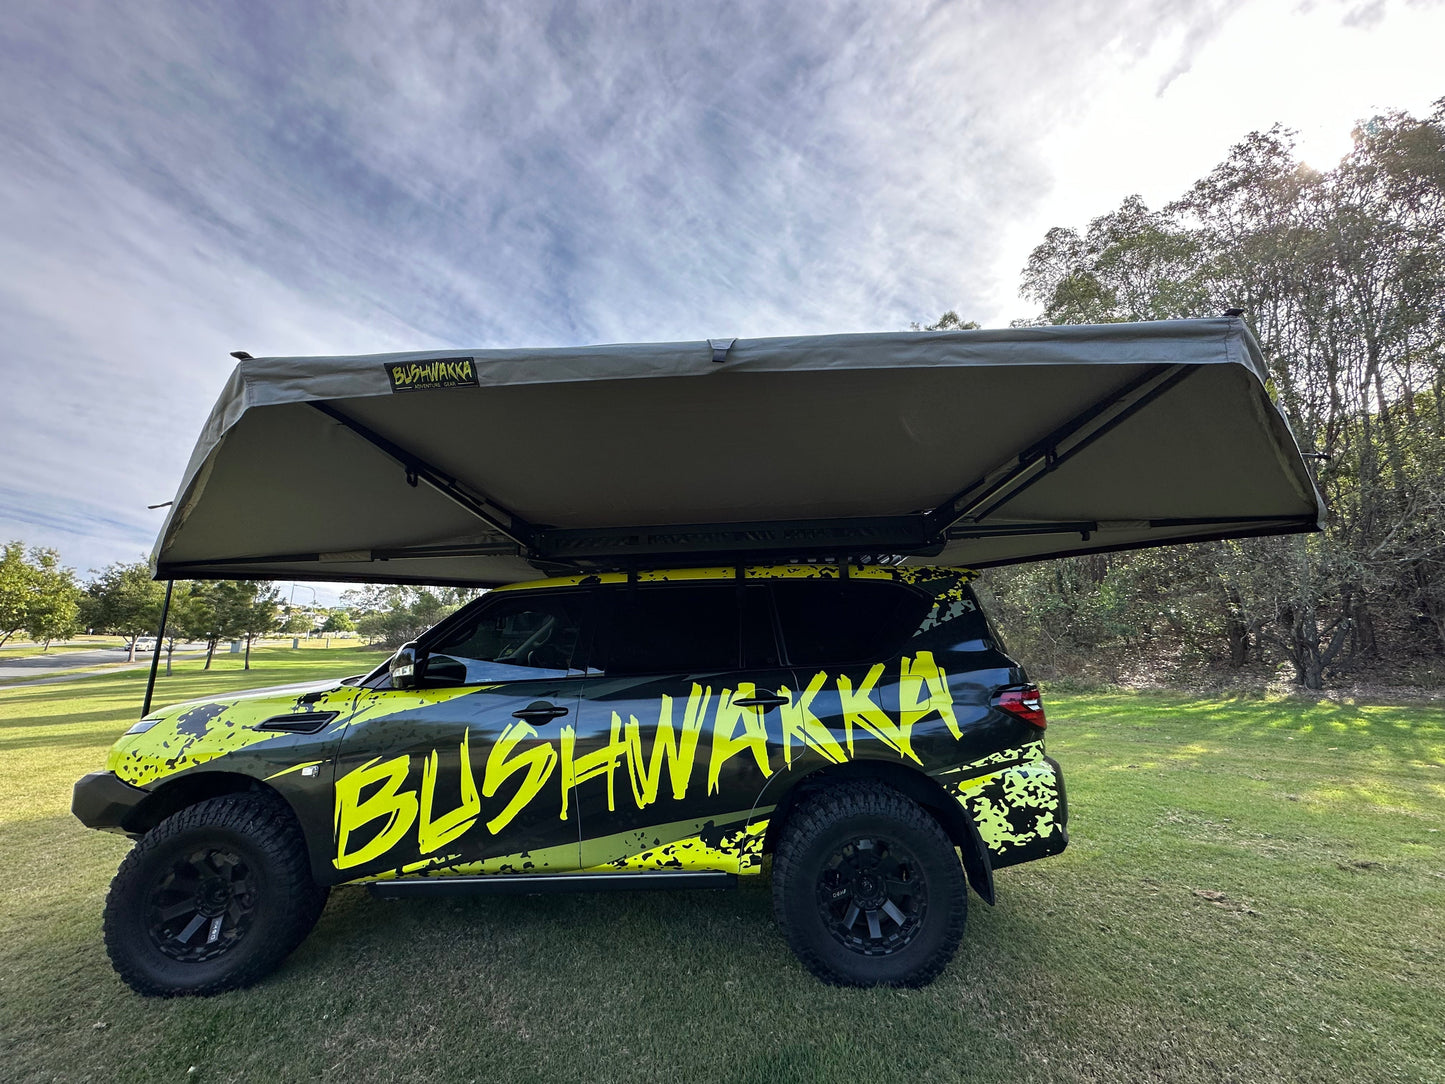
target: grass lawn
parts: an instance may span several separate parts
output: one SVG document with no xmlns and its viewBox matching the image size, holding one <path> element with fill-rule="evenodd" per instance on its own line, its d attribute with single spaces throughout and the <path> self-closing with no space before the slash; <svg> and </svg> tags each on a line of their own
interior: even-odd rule
<svg viewBox="0 0 1445 1084">
<path fill-rule="evenodd" d="M 322 1075 L 358 1080 L 655 1081 L 1445 1081 L 1445 709 L 1109 693 L 1053 697 L 1049 743 L 1068 780 L 1073 844 L 1063 856 L 1000 872 L 998 907 L 973 902 L 961 952 L 939 981 L 920 991 L 827 989 L 790 956 L 771 923 L 766 877 L 734 893 L 656 893 L 379 902 L 356 890 L 335 892 L 317 929 L 277 974 L 253 989 L 206 1000 L 148 1001 L 129 992 L 111 972 L 100 941 L 101 903 L 127 841 L 83 828 L 67 812 L 72 781 L 103 764 L 105 748 L 136 715 L 146 674 L 135 670 L 56 686 L 0 691 L 0 1071 L 5 1080 L 300 1080 Z M 228 654 L 206 675 L 189 659 L 161 686 L 161 701 L 363 670 L 381 657 L 354 647 L 320 651 L 260 648 L 249 674 Z"/>
<path fill-rule="evenodd" d="M 124 642 L 120 637 L 110 636 L 99 636 L 65 641 L 55 641 L 50 644 L 48 650 L 43 650 L 41 645 L 28 642 L 12 642 L 0 647 L 0 659 L 27 656 L 55 655 L 75 651 L 87 651 L 124 646 Z"/>
</svg>

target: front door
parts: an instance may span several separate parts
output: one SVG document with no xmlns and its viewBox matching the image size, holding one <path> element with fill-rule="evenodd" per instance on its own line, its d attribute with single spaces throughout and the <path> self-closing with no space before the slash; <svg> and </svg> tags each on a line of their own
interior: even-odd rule
<svg viewBox="0 0 1445 1084">
<path fill-rule="evenodd" d="M 585 593 L 560 590 L 520 593 L 499 592 L 480 601 L 473 613 L 421 641 L 418 688 L 362 690 L 344 736 L 336 777 L 332 864 L 337 882 L 435 871 L 462 874 L 575 870 L 579 862 L 579 818 L 569 803 L 560 767 L 562 726 L 574 721 L 583 678 L 579 666 L 588 607 Z"/>
</svg>

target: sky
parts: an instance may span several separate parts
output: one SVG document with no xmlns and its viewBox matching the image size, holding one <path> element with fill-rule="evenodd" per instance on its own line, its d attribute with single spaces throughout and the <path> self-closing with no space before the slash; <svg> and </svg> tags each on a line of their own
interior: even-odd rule
<svg viewBox="0 0 1445 1084">
<path fill-rule="evenodd" d="M 903 329 L 952 309 L 989 327 L 1033 313 L 1017 292 L 1025 259 L 1050 226 L 1082 226 L 1135 192 L 1155 207 L 1179 195 L 1250 131 L 1281 123 L 1298 131 L 1301 158 L 1326 169 L 1348 151 L 1353 124 L 1391 108 L 1422 114 L 1445 93 L 1445 2 L 1435 0 L 932 2 L 634 3 L 115 4 L 18 2 L 0 28 L 0 538 L 53 547 L 80 573 L 147 555 L 186 459 L 240 349 L 257 356 L 646 341 Z M 338 590 L 316 585 L 324 605 Z"/>
</svg>

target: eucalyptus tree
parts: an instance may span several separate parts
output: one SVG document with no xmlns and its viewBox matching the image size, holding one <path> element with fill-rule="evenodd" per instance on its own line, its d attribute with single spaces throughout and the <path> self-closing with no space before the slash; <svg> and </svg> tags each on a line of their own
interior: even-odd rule
<svg viewBox="0 0 1445 1084">
<path fill-rule="evenodd" d="M 1154 575 L 1169 559 L 1147 554 L 1113 556 L 1065 591 L 1063 572 L 1053 574 L 1059 597 L 1078 612 L 1130 614 L 1113 629 L 1170 629 L 1183 642 L 1207 628 L 1223 638 L 1235 666 L 1266 646 L 1289 660 L 1300 683 L 1318 689 L 1328 668 L 1376 651 L 1378 615 L 1407 609 L 1428 624 L 1436 650 L 1445 651 L 1445 116 L 1444 98 L 1423 120 L 1398 112 L 1374 118 L 1356 131 L 1353 151 L 1335 168 L 1321 173 L 1298 162 L 1286 128 L 1252 133 L 1179 199 L 1157 211 L 1133 196 L 1083 230 L 1051 228 L 1023 271 L 1023 294 L 1041 307 L 1038 323 L 1099 322 L 1202 316 L 1241 308 L 1254 329 L 1267 365 L 1270 387 L 1306 453 L 1321 460 L 1317 478 L 1330 507 L 1328 530 L 1321 535 L 1190 546 L 1185 566 L 1174 565 L 1166 582 Z M 1040 576 L 1023 572 L 994 576 L 999 592 L 1041 590 Z"/>
</svg>

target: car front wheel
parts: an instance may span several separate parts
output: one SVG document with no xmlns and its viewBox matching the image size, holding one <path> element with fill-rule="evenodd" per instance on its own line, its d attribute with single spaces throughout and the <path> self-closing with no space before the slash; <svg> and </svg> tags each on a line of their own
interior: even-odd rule
<svg viewBox="0 0 1445 1084">
<path fill-rule="evenodd" d="M 207 995 L 250 985 L 272 971 L 307 935 L 323 909 L 328 891 L 312 879 L 301 829 L 285 802 L 274 794 L 242 793 L 205 800 L 169 816 L 144 836 L 123 861 L 107 896 L 103 925 L 106 948 L 117 974 L 138 993 L 155 996 Z"/>
<path fill-rule="evenodd" d="M 790 816 L 773 859 L 773 898 L 775 919 L 794 952 L 813 973 L 826 982 L 843 985 L 917 987 L 931 982 L 950 961 L 960 940 L 966 916 L 966 884 L 954 845 L 936 821 L 916 803 L 884 785 L 861 782 L 832 785 L 814 794 Z"/>
</svg>

